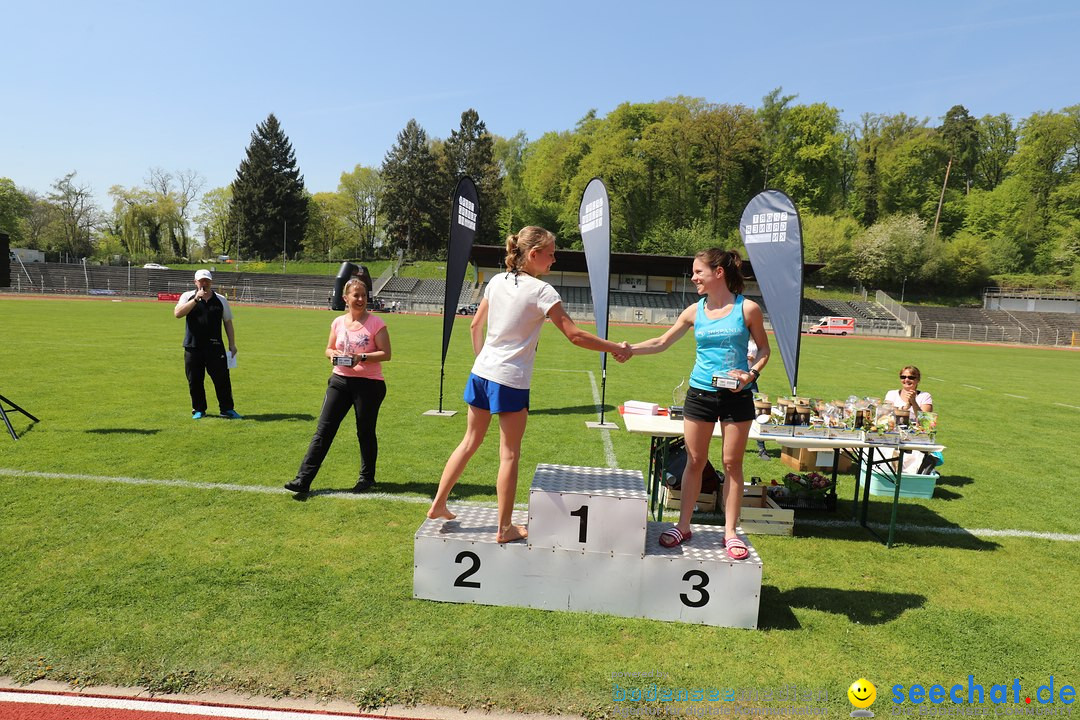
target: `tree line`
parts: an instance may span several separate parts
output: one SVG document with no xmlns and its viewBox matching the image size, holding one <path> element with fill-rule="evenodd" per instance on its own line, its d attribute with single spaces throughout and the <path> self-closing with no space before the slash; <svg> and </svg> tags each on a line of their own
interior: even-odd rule
<svg viewBox="0 0 1080 720">
<path fill-rule="evenodd" d="M 563 246 L 580 247 L 577 215 L 581 192 L 592 177 L 604 178 L 612 199 L 612 243 L 615 251 L 686 255 L 713 244 L 741 248 L 737 221 L 746 202 L 764 187 L 784 190 L 800 208 L 806 261 L 824 264 L 815 279 L 830 284 L 858 283 L 893 290 L 923 286 L 970 292 L 992 281 L 1080 287 L 1080 104 L 1018 120 L 1004 114 L 975 117 L 958 104 L 935 123 L 903 114 L 864 114 L 857 123 L 844 123 L 839 110 L 824 103 L 801 104 L 778 88 L 764 97 L 757 108 L 678 97 L 653 103 L 624 103 L 603 117 L 591 110 L 570 130 L 549 132 L 536 139 L 492 135 L 475 110 L 468 109 L 445 139 L 431 137 L 411 119 L 377 168 L 358 165 L 342 173 L 336 191 L 308 193 L 289 140 L 274 114 L 257 126 L 231 185 L 205 191 L 199 174 L 151 169 L 143 187 L 110 189 L 111 210 L 94 207 L 91 191 L 68 174 L 43 197 L 0 178 L 0 226 L 16 244 L 82 256 L 187 257 L 223 254 L 253 258 L 368 259 L 401 250 L 411 257 L 437 257 L 445 250 L 450 196 L 460 174 L 469 174 L 477 184 L 481 210 L 476 242 L 493 245 L 524 224 L 538 224 L 556 231 Z"/>
</svg>

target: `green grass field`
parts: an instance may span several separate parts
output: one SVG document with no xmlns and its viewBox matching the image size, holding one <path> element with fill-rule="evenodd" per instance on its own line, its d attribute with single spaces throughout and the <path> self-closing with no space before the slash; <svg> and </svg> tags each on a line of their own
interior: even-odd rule
<svg viewBox="0 0 1080 720">
<path fill-rule="evenodd" d="M 1080 355 L 1071 351 L 804 336 L 799 391 L 828 399 L 886 392 L 903 364 L 917 364 L 940 412 L 947 461 L 934 499 L 901 501 L 899 545 L 889 549 L 849 523 L 852 476 L 843 476 L 837 513 L 799 513 L 794 537 L 753 536 L 765 564 L 758 631 L 744 631 L 603 616 L 436 603 L 412 600 L 412 541 L 446 458 L 464 431 L 464 412 L 448 420 L 420 415 L 438 405 L 441 318 L 387 315 L 395 357 L 385 368 L 389 390 L 380 423 L 379 499 L 325 492 L 300 503 L 279 489 L 295 472 L 315 425 L 329 368 L 322 354 L 331 312 L 239 306 L 235 308 L 240 367 L 232 374 L 237 407 L 246 421 L 191 420 L 180 346 L 183 328 L 166 303 L 0 298 L 0 392 L 40 417 L 39 424 L 13 415 L 20 439 L 0 438 L 0 675 L 89 683 L 137 684 L 159 691 L 219 688 L 266 694 L 347 698 L 369 708 L 392 701 L 585 713 L 593 717 L 611 713 L 613 672 L 661 671 L 670 687 L 824 688 L 831 713 L 850 712 L 845 689 L 860 676 L 877 684 L 879 713 L 893 684 L 1020 681 L 1026 693 L 1055 676 L 1058 685 L 1080 683 L 1076 587 L 1080 581 L 1077 432 L 1080 415 Z M 598 355 L 574 348 L 548 325 L 541 339 L 517 500 L 526 502 L 531 469 L 542 462 L 605 466 L 602 432 L 583 428 L 596 415 L 592 381 L 599 387 Z M 690 372 L 694 347 L 687 338 L 668 353 L 608 366 L 607 410 L 630 398 L 669 404 L 671 389 Z M 343 490 L 353 486 L 358 468 L 356 442 L 347 419 L 314 487 Z M 459 501 L 493 501 L 498 442 L 486 443 L 454 493 Z M 471 360 L 465 319 L 458 322 L 447 361 L 444 405 L 456 410 Z M 609 435 L 619 467 L 646 469 L 648 439 L 618 430 Z M 746 474 L 778 479 L 787 468 L 747 453 Z M 761 380 L 765 393 L 787 391 L 778 352 Z M 613 327 L 612 339 L 638 340 L 659 333 L 655 328 Z M 889 502 L 871 502 L 872 521 L 886 522 Z M 1033 533 L 970 534 L 962 528 Z"/>
</svg>

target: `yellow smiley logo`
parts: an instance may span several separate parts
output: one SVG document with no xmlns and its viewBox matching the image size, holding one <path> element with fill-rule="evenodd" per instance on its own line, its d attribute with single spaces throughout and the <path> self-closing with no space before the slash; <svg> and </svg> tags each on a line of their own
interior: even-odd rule
<svg viewBox="0 0 1080 720">
<path fill-rule="evenodd" d="M 876 698 L 876 688 L 872 683 L 864 678 L 861 678 L 852 683 L 848 690 L 848 696 L 849 700 L 853 706 L 860 709 L 864 709 L 872 705 Z"/>
</svg>

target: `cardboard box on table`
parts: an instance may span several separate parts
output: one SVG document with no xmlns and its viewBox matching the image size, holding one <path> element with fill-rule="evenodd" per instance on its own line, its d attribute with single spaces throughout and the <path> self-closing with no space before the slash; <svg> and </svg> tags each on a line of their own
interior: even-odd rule
<svg viewBox="0 0 1080 720">
<path fill-rule="evenodd" d="M 798 472 L 819 471 L 832 470 L 834 451 L 830 449 L 818 450 L 807 448 L 800 448 L 782 447 L 780 459 L 787 466 Z M 839 462 L 838 472 L 843 473 L 851 472 L 852 464 L 851 459 L 841 451 Z"/>
</svg>

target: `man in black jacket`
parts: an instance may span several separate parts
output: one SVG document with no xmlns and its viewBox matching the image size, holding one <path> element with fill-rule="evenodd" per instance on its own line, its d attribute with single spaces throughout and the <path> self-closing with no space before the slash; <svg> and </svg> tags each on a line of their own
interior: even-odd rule
<svg viewBox="0 0 1080 720">
<path fill-rule="evenodd" d="M 228 367 L 230 358 L 235 358 L 237 352 L 231 310 L 225 297 L 211 290 L 212 276 L 209 270 L 201 269 L 195 273 L 196 289 L 183 293 L 174 309 L 175 318 L 186 318 L 186 328 L 183 346 L 185 351 L 185 368 L 192 404 L 192 418 L 197 420 L 206 416 L 207 402 L 204 387 L 204 375 L 208 372 L 214 384 L 221 416 L 230 419 L 243 419 L 234 409 L 230 376 Z M 227 357 L 221 334 L 223 325 L 229 342 Z"/>
</svg>

